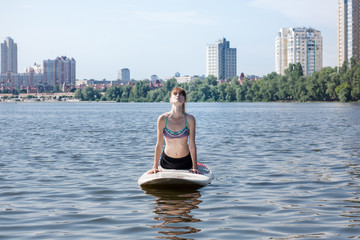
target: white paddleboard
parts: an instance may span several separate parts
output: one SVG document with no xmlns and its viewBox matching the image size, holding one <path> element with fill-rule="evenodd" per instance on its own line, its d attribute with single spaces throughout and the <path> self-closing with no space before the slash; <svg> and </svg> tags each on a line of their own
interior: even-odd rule
<svg viewBox="0 0 360 240">
<path fill-rule="evenodd" d="M 196 186 L 200 187 L 205 186 L 209 184 L 213 178 L 213 174 L 210 168 L 209 168 L 203 164 L 198 163 L 198 169 L 202 174 L 191 173 L 187 170 L 183 170 L 165 169 L 159 167 L 160 172 L 153 174 L 149 174 L 150 170 L 144 173 L 138 180 L 138 184 L 143 187 L 169 186 L 180 185 L 192 186 L 196 187 Z"/>
</svg>

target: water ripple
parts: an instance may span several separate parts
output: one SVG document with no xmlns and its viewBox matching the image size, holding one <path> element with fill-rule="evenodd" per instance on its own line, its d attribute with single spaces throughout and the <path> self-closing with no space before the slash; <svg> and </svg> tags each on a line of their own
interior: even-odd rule
<svg viewBox="0 0 360 240">
<path fill-rule="evenodd" d="M 148 104 L 132 103 L 30 103 L 26 104 L 0 104 L 0 164 L 0 239 L 246 239 L 344 239 L 360 237 L 360 147 L 360 104 L 298 103 L 189 103 L 186 109 L 197 117 L 197 143 L 199 159 L 213 169 L 215 178 L 212 184 L 202 189 L 174 190 L 139 189 L 136 182 L 138 177 L 152 166 L 154 146 L 156 139 L 156 122 L 158 115 L 169 110 L 169 103 Z"/>
</svg>

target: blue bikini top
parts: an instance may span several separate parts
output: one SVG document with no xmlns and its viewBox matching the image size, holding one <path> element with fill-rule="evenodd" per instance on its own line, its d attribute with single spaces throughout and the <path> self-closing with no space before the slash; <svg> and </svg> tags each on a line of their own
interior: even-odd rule
<svg viewBox="0 0 360 240">
<path fill-rule="evenodd" d="M 166 118 L 166 122 L 165 127 L 163 132 L 165 137 L 169 139 L 182 138 L 189 136 L 189 127 L 188 129 L 187 124 L 186 113 L 184 113 L 185 121 L 185 127 L 181 130 L 177 132 L 174 132 L 167 128 L 167 124 L 169 113 Z"/>
</svg>

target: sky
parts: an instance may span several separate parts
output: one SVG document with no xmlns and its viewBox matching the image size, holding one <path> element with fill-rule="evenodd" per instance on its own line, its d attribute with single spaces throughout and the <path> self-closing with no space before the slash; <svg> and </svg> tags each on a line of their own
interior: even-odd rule
<svg viewBox="0 0 360 240">
<path fill-rule="evenodd" d="M 18 71 L 23 73 L 25 68 L 31 66 L 35 63 L 41 64 L 46 59 L 54 59 L 58 56 L 67 56 L 76 60 L 76 79 L 116 80 L 119 69 L 129 68 L 132 79 L 140 80 L 149 79 L 152 74 L 164 79 L 171 77 L 177 72 L 183 75 L 202 75 L 206 73 L 206 44 L 213 44 L 220 39 L 225 38 L 230 42 L 230 47 L 237 48 L 237 69 L 238 75 L 242 72 L 248 75 L 266 75 L 274 71 L 275 37 L 280 28 L 299 27 L 311 27 L 321 31 L 323 39 L 323 66 L 337 66 L 337 0 L 150 0 L 65 0 L 59 1 L 37 0 L 0 0 L 1 11 L 0 18 L 0 42 L 4 41 L 6 37 L 12 37 L 18 46 Z"/>
</svg>

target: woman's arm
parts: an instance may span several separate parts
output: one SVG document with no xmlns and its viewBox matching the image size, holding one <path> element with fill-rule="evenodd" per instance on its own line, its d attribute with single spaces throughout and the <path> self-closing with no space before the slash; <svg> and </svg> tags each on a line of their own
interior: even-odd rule
<svg viewBox="0 0 360 240">
<path fill-rule="evenodd" d="M 165 117 L 166 116 L 162 115 L 158 118 L 157 125 L 157 140 L 155 148 L 154 159 L 153 167 L 151 171 L 149 172 L 150 174 L 159 172 L 158 167 L 160 155 L 163 147 L 163 130 L 165 126 Z"/>
<path fill-rule="evenodd" d="M 201 173 L 196 169 L 198 168 L 197 163 L 197 152 L 195 139 L 196 133 L 196 122 L 195 118 L 191 115 L 188 115 L 188 121 L 190 133 L 189 136 L 189 149 L 192 161 L 192 168 L 190 171 L 197 173 Z"/>
</svg>

